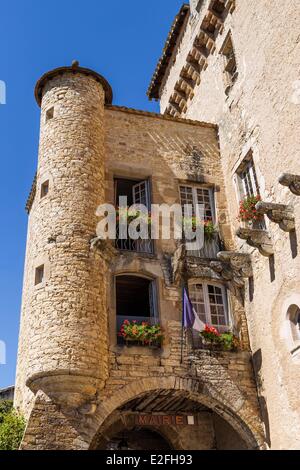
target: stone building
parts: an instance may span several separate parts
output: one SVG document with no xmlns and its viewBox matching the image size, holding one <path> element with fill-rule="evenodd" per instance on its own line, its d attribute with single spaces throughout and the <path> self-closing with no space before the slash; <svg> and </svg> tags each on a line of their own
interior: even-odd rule
<svg viewBox="0 0 300 470">
<path fill-rule="evenodd" d="M 217 124 L 228 212 L 228 222 L 232 231 L 235 250 L 251 254 L 253 277 L 246 283 L 245 308 L 250 336 L 251 348 L 256 367 L 258 388 L 268 444 L 277 449 L 300 449 L 300 401 L 298 391 L 300 382 L 299 347 L 300 266 L 297 245 L 300 220 L 299 175 L 299 163 L 300 139 L 298 130 L 300 121 L 299 41 L 300 5 L 298 1 L 288 0 L 284 2 L 261 0 L 257 2 L 245 0 L 213 1 L 191 1 L 191 12 L 187 5 L 183 6 L 174 23 L 148 92 L 151 98 L 160 99 L 161 112 L 176 117 L 208 121 Z M 261 212 L 265 214 L 264 226 L 242 227 L 237 218 L 240 201 L 245 195 L 261 195 Z"/>
<path fill-rule="evenodd" d="M 288 12 L 291 27 L 285 34 L 275 4 L 262 0 L 260 10 L 247 1 L 203 1 L 183 5 L 173 24 L 148 92 L 149 98 L 161 100 L 161 115 L 112 105 L 112 88 L 101 75 L 76 63 L 47 72 L 37 83 L 35 95 L 41 110 L 40 146 L 37 172 L 27 204 L 29 218 L 15 398 L 15 406 L 26 415 L 27 425 L 22 444 L 23 449 L 240 449 L 299 448 L 299 412 L 297 388 L 299 381 L 299 264 L 296 233 L 299 226 L 299 179 L 296 166 L 297 135 L 295 119 L 300 101 L 296 85 L 297 4 L 291 0 Z M 102 241 L 96 235 L 98 205 L 107 203 L 117 206 L 119 196 L 125 195 L 130 203 L 161 204 L 205 204 L 205 221 L 211 221 L 219 228 L 198 252 L 185 251 L 185 244 L 174 240 L 123 240 L 118 234 L 115 241 Z M 194 330 L 182 331 L 182 285 L 187 287 L 194 307 L 201 319 L 223 331 L 231 330 L 236 338 L 235 349 L 228 351 L 206 344 Z M 117 335 L 125 319 L 160 325 L 165 336 L 161 345 L 130 343 Z M 264 214 L 252 227 L 239 225 L 237 218 L 239 202 L 243 197 L 259 194 L 262 199 L 257 209 Z"/>
</svg>

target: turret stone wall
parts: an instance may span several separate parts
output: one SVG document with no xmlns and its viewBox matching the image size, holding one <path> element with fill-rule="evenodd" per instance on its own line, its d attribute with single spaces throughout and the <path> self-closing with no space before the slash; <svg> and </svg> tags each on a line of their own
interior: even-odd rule
<svg viewBox="0 0 300 470">
<path fill-rule="evenodd" d="M 97 388 L 106 379 L 108 372 L 107 352 L 108 348 L 106 306 L 105 266 L 98 253 L 90 251 L 90 240 L 94 233 L 97 220 L 95 212 L 99 203 L 104 202 L 104 90 L 94 77 L 66 70 L 64 74 L 51 77 L 42 89 L 40 146 L 35 199 L 30 210 L 25 271 L 18 368 L 15 400 L 16 406 L 28 415 L 33 394 L 42 388 L 47 394 L 49 390 L 58 396 L 63 393 L 66 400 L 77 404 L 94 397 Z M 36 269 L 42 265 L 44 270 L 42 282 L 35 285 Z M 45 181 L 49 181 L 49 191 L 45 197 L 41 197 L 41 186 Z M 47 111 L 53 109 L 53 117 L 47 120 Z"/>
</svg>

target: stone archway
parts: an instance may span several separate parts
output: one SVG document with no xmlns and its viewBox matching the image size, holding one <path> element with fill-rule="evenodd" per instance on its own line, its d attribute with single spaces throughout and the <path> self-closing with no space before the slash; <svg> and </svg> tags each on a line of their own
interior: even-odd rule
<svg viewBox="0 0 300 470">
<path fill-rule="evenodd" d="M 154 450 L 163 451 L 172 450 L 168 443 L 161 434 L 153 430 L 136 428 L 125 432 L 121 432 L 115 436 L 113 440 L 110 441 L 110 445 L 103 450 Z"/>
<path fill-rule="evenodd" d="M 175 448 L 174 443 L 161 429 L 154 427 L 150 427 L 152 428 L 129 425 L 124 422 L 124 418 L 117 413 L 114 414 L 101 428 L 91 447 L 92 450 L 170 450 Z M 112 422 L 113 418 L 116 420 Z"/>
<path fill-rule="evenodd" d="M 119 420 L 125 419 L 123 413 L 133 402 L 147 398 L 147 394 L 153 396 L 159 394 L 171 397 L 179 404 L 181 399 L 204 407 L 209 413 L 213 413 L 238 435 L 248 449 L 255 449 L 262 448 L 264 444 L 264 439 L 261 427 L 258 423 L 257 416 L 250 403 L 240 393 L 240 397 L 233 395 L 231 404 L 225 401 L 220 401 L 220 395 L 216 389 L 203 383 L 198 379 L 173 377 L 163 378 L 157 378 L 141 379 L 139 382 L 125 386 L 114 395 L 98 406 L 94 419 L 93 427 L 95 432 L 91 442 L 91 449 L 96 448 L 99 435 L 103 437 L 110 427 L 115 426 L 115 431 L 119 430 L 115 416 L 117 415 Z M 173 448 L 184 449 L 184 445 L 180 439 L 175 427 L 170 426 L 167 431 L 173 434 L 173 440 L 169 438 Z M 166 434 L 166 428 L 162 431 Z"/>
</svg>

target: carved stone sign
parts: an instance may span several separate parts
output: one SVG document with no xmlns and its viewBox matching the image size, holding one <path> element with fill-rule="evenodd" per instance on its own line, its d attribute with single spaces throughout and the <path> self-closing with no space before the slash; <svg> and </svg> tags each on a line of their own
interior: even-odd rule
<svg viewBox="0 0 300 470">
<path fill-rule="evenodd" d="M 154 414 L 139 414 L 135 416 L 135 424 L 138 426 L 164 426 L 173 425 L 177 426 L 196 425 L 196 417 L 193 415 L 176 415 Z"/>
</svg>

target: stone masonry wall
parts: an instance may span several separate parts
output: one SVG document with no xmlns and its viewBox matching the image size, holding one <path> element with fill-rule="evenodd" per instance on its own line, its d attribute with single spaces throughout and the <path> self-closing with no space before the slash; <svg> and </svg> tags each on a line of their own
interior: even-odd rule
<svg viewBox="0 0 300 470">
<path fill-rule="evenodd" d="M 55 403 L 41 392 L 37 394 L 35 406 L 28 422 L 25 437 L 21 447 L 28 449 L 82 449 L 95 448 L 98 437 L 105 433 L 107 418 L 111 421 L 114 414 L 124 404 L 148 391 L 170 390 L 184 397 L 198 401 L 223 418 L 233 427 L 248 448 L 264 447 L 264 438 L 259 416 L 259 412 L 250 354 L 246 352 L 228 353 L 190 350 L 188 340 L 184 349 L 183 363 L 181 363 L 180 339 L 181 329 L 179 322 L 169 322 L 167 334 L 172 338 L 169 354 L 165 355 L 159 351 L 148 351 L 140 347 L 134 348 L 131 354 L 126 347 L 120 353 L 110 353 L 110 373 L 104 388 L 99 394 L 95 410 L 91 413 Z M 183 439 L 184 448 L 201 448 L 209 444 L 210 435 L 208 429 L 204 443 L 192 441 L 188 444 Z M 59 442 L 55 436 L 59 435 Z M 49 436 L 50 427 L 52 431 Z"/>
<path fill-rule="evenodd" d="M 300 199 L 278 183 L 278 177 L 283 172 L 299 174 L 299 162 L 300 142 L 299 136 L 300 110 L 299 84 L 300 48 L 299 30 L 300 6 L 298 0 L 274 1 L 263 0 L 257 1 L 239 0 L 233 13 L 227 16 L 223 33 L 217 37 L 214 53 L 209 56 L 207 69 L 202 71 L 200 85 L 194 89 L 195 96 L 188 104 L 187 118 L 213 122 L 219 126 L 220 147 L 225 179 L 226 195 L 230 210 L 230 219 L 233 232 L 238 228 L 237 216 L 239 199 L 235 178 L 235 172 L 248 152 L 252 150 L 262 198 L 269 202 L 293 205 L 296 219 L 296 235 L 299 241 L 300 225 Z M 295 235 L 286 234 L 275 224 L 267 220 L 267 228 L 271 237 L 275 254 L 271 260 L 262 256 L 239 239 L 235 240 L 236 247 L 251 253 L 254 271 L 253 284 L 249 287 L 246 297 L 246 309 L 252 348 L 257 366 L 261 400 L 265 408 L 265 422 L 269 443 L 273 449 L 300 449 L 300 404 L 298 391 L 300 382 L 299 355 L 292 352 L 295 346 L 291 337 L 290 323 L 287 317 L 287 311 L 290 305 L 300 305 L 300 262 Z M 193 27 L 189 25 L 178 49 L 175 62 L 168 71 L 161 101 L 163 113 L 191 45 Z M 220 50 L 229 31 L 231 31 L 237 64 L 238 78 L 227 97 L 223 77 L 224 62 Z M 198 26 L 202 19 L 200 14 Z"/>
<path fill-rule="evenodd" d="M 106 153 L 108 157 L 106 163 L 106 201 L 114 205 L 114 177 L 145 179 L 149 178 L 152 202 L 156 204 L 169 204 L 180 203 L 180 184 L 200 183 L 215 190 L 216 218 L 225 249 L 229 250 L 233 248 L 233 241 L 229 219 L 216 130 L 214 126 L 204 123 L 195 123 L 165 118 L 161 116 L 115 107 L 106 107 Z M 111 265 L 111 276 L 108 282 L 113 285 L 115 275 L 124 272 L 143 273 L 159 281 L 160 313 L 162 324 L 169 319 L 181 320 L 181 291 L 179 287 L 166 284 L 162 268 L 165 255 L 173 255 L 176 248 L 174 240 L 159 240 L 155 241 L 154 256 L 138 256 L 132 253 L 120 254 Z M 244 309 L 240 299 L 229 293 L 232 306 L 231 316 L 245 348 L 249 346 L 248 332 Z M 110 319 L 115 318 L 115 306 L 114 293 L 112 289 L 108 304 Z M 110 320 L 110 343 L 115 343 L 116 339 L 114 321 Z M 225 283 L 219 276 L 213 274 L 207 269 L 208 275 L 197 276 Z"/>
</svg>

